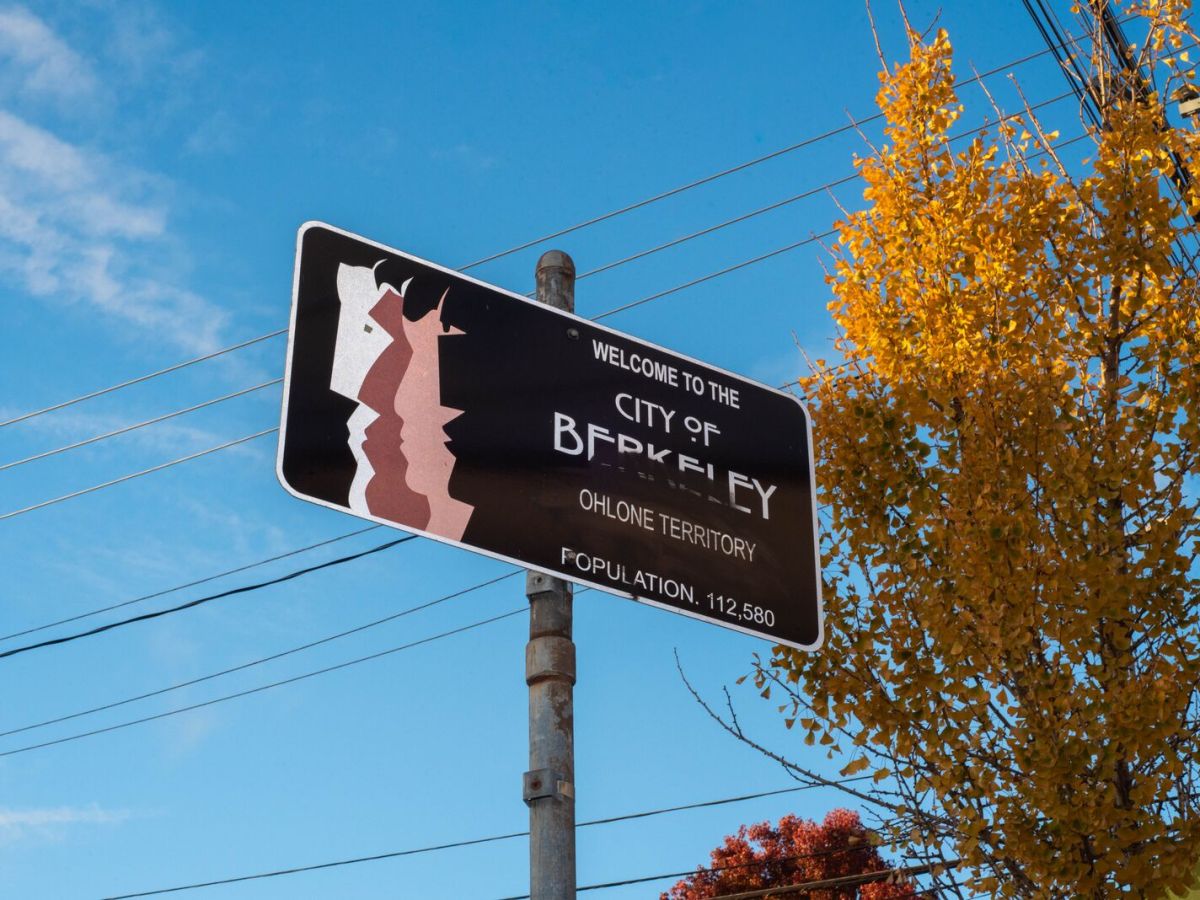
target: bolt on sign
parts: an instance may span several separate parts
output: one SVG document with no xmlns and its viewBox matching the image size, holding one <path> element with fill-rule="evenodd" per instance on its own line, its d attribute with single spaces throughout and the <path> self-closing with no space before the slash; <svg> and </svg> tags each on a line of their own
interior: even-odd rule
<svg viewBox="0 0 1200 900">
<path fill-rule="evenodd" d="M 810 422 L 796 397 L 324 224 L 308 222 L 299 232 L 277 471 L 284 488 L 299 498 L 796 648 L 815 649 L 823 637 Z"/>
</svg>

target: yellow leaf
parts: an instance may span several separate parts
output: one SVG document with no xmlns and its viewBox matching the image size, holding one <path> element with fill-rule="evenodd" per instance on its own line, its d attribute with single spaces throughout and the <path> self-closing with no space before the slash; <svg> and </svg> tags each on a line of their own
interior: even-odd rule
<svg viewBox="0 0 1200 900">
<path fill-rule="evenodd" d="M 870 763 L 866 756 L 862 756 L 852 761 L 843 768 L 840 773 L 843 776 L 850 776 L 858 773 L 869 767 Z"/>
</svg>

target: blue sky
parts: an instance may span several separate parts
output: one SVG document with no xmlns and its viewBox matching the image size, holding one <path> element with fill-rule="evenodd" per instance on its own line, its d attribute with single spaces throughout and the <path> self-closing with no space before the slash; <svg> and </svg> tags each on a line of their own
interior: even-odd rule
<svg viewBox="0 0 1200 900">
<path fill-rule="evenodd" d="M 723 3 L 167 3 L 74 1 L 0 7 L 0 420 L 284 326 L 288 314 L 296 227 L 317 218 L 453 268 L 871 114 L 877 82 L 873 42 L 861 4 Z M 485 627 L 303 682 L 105 735 L 0 758 L 0 883 L 9 897 L 97 897 L 521 830 L 528 820 L 519 793 L 526 756 L 523 614 Z M 1 523 L 0 633 L 7 633 L 211 575 L 356 529 L 356 520 L 289 498 L 275 480 L 272 436 Z M 754 737 L 829 775 L 838 767 L 785 731 L 773 707 L 736 682 L 766 643 L 592 591 L 576 600 L 578 814 L 584 820 L 789 786 L 781 768 L 720 732 L 685 691 L 673 652 L 707 697 L 727 686 Z M 130 696 L 290 648 L 505 573 L 502 564 L 420 539 L 346 566 L 85 641 L 2 660 L 1 731 Z M 799 349 L 826 354 L 831 333 L 820 245 L 810 245 L 608 319 L 605 324 L 774 385 L 801 373 Z M 863 142 L 853 131 L 553 242 L 585 271 L 847 175 Z M 0 472 L 0 515 L 277 425 L 276 386 L 93 446 Z M 499 897 L 526 891 L 526 843 L 517 840 L 196 892 L 211 897 Z M 278 338 L 161 379 L 0 429 L 0 464 L 279 377 L 285 345 Z M 516 579 L 282 660 L 95 716 L 0 739 L 0 752 L 255 687 L 459 627 L 525 605 Z M 793 812 L 818 818 L 847 800 L 825 789 L 580 831 L 580 884 L 690 869 L 736 825 Z M 577 312 L 592 315 L 829 229 L 838 209 L 820 195 L 578 283 Z M 1020 5 L 952 2 L 943 9 L 963 77 L 1044 49 Z M 388 538 L 381 530 L 143 605 L 152 609 L 373 546 Z M 473 276 L 524 293 L 544 243 L 472 270 Z M 1067 89 L 1046 56 L 1013 70 L 1035 102 Z M 1080 132 L 1077 110 L 1062 102 L 1043 114 L 1067 139 Z M 904 51 L 897 12 L 877 9 L 885 52 Z M 965 90 L 967 128 L 991 114 L 977 90 Z M 667 882 L 596 892 L 606 898 L 654 896 Z M 908 14 L 919 28 L 933 21 L 937 3 L 911 0 Z M 988 81 L 1003 104 L 1016 105 L 1004 76 Z M 834 191 L 847 207 L 862 203 L 853 183 Z"/>
</svg>

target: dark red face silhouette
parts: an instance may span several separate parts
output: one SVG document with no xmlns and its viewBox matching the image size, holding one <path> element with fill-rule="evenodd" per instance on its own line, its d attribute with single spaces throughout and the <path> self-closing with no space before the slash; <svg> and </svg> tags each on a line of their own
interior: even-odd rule
<svg viewBox="0 0 1200 900">
<path fill-rule="evenodd" d="M 430 517 L 430 507 L 427 499 L 409 488 L 406 482 L 408 463 L 402 450 L 404 422 L 397 411 L 395 400 L 405 373 L 412 361 L 413 349 L 405 336 L 402 297 L 388 286 L 370 312 L 370 316 L 391 336 L 392 341 L 366 373 L 359 399 L 380 415 L 367 429 L 363 450 L 375 473 L 366 487 L 366 499 L 372 515 L 425 529 Z"/>
</svg>

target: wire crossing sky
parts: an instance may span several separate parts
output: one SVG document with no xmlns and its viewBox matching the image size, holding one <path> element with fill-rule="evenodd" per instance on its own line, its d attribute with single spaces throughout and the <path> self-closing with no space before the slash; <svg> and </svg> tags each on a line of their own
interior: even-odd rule
<svg viewBox="0 0 1200 900">
<path fill-rule="evenodd" d="M 92 897 L 364 857 L 374 848 L 424 847 L 527 829 L 519 782 L 526 763 L 525 598 L 511 568 L 422 540 L 391 553 L 370 551 L 398 539 L 286 496 L 274 476 L 274 447 L 296 228 L 319 219 L 447 266 L 467 259 L 474 277 L 524 292 L 543 249 L 567 250 L 579 269 L 578 314 L 771 385 L 794 384 L 806 355 L 832 363 L 824 267 L 841 212 L 863 204 L 853 159 L 883 139 L 875 105 L 878 64 L 864 9 L 852 4 L 512 4 L 161 3 L 81 4 L 42 0 L 0 9 L 0 190 L 6 201 L 0 268 L 7 300 L 1 307 L 0 512 L 5 572 L 0 635 L 6 701 L 0 713 L 0 881 L 13 896 Z M 661 810 L 757 793 L 779 767 L 716 729 L 678 678 L 674 652 L 692 684 L 714 701 L 727 684 L 741 722 L 758 740 L 836 782 L 839 765 L 786 730 L 772 705 L 736 681 L 769 646 L 744 636 L 590 590 L 575 600 L 577 789 L 581 821 L 608 810 Z M 669 887 L 666 873 L 692 871 L 739 824 L 794 813 L 816 818 L 854 799 L 825 786 L 580 830 L 578 883 L 618 900 Z M 1010 72 L 1072 158 L 1087 154 L 1076 101 L 1043 38 L 1021 6 L 962 4 L 941 13 L 957 49 L 963 136 L 995 128 L 981 79 L 1008 115 L 1023 109 Z M 213 897 L 384 896 L 493 898 L 527 884 L 525 849 L 515 840 L 456 848 L 452 866 L 434 853 L 208 888 Z M 897 11 L 876 8 L 884 51 L 898 60 L 906 50 Z M 909 0 L 908 15 L 919 29 L 933 23 L 939 4 Z"/>
<path fill-rule="evenodd" d="M 388 852 L 369 856 L 294 867 L 288 869 L 238 876 L 189 885 L 183 885 L 114 896 L 105 900 L 125 900 L 129 898 L 151 896 L 248 881 L 303 873 L 327 868 L 371 862 L 514 839 L 529 836 L 527 831 L 462 840 L 441 845 Z M 719 806 L 810 790 L 817 785 L 802 785 L 734 797 L 730 797 L 659 809 L 647 810 L 604 818 L 577 822 L 576 828 L 610 824 L 709 807 Z M 811 857 L 846 852 L 845 848 L 805 855 Z M 844 781 L 859 781 L 871 776 L 859 776 Z M 678 877 L 678 875 L 655 876 L 654 880 L 665 877 Z"/>
</svg>

